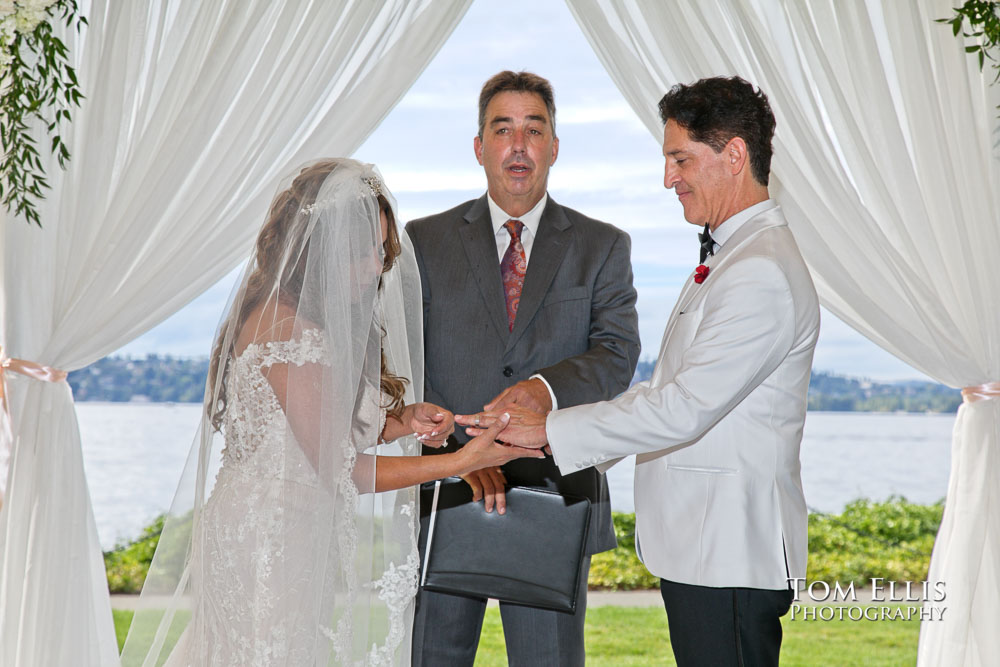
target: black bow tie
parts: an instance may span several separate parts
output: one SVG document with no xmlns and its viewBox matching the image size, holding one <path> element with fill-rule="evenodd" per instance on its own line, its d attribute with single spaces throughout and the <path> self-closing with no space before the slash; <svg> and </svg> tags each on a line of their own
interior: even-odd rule
<svg viewBox="0 0 1000 667">
<path fill-rule="evenodd" d="M 708 256 L 714 255 L 714 242 L 710 234 L 709 224 L 706 224 L 703 232 L 698 233 L 700 244 L 700 255 L 699 264 L 703 264 Z"/>
</svg>

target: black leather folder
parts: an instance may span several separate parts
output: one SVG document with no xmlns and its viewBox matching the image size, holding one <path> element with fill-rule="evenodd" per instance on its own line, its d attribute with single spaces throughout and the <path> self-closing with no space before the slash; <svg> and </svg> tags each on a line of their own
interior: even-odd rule
<svg viewBox="0 0 1000 667">
<path fill-rule="evenodd" d="M 425 537 L 421 581 L 423 589 L 459 595 L 493 598 L 507 602 L 567 612 L 575 611 L 591 508 L 590 500 L 527 487 L 509 487 L 506 492 L 506 514 L 486 513 L 482 502 L 473 502 L 471 488 L 457 476 L 421 486 L 421 506 L 431 511 L 422 511 L 422 532 Z"/>
</svg>

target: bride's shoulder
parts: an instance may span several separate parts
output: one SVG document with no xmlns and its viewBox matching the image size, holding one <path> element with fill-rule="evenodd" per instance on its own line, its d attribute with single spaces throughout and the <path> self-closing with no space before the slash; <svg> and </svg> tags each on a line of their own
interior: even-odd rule
<svg viewBox="0 0 1000 667">
<path fill-rule="evenodd" d="M 275 363 L 301 363 L 321 361 L 325 355 L 325 343 L 321 327 L 298 314 L 294 306 L 278 301 L 270 300 L 252 309 L 242 326 L 235 345 L 235 351 L 237 358 L 248 352 L 254 352 L 263 358 L 260 360 L 268 365 Z"/>
</svg>

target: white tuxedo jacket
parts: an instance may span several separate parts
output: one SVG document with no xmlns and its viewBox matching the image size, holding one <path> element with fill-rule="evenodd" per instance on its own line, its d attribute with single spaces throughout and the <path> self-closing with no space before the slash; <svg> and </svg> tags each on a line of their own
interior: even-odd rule
<svg viewBox="0 0 1000 667">
<path fill-rule="evenodd" d="M 668 323 L 651 380 L 635 385 L 614 400 L 553 411 L 545 424 L 555 460 L 564 474 L 592 466 L 606 468 L 625 455 L 638 454 L 635 473 L 636 541 L 640 557 L 652 574 L 675 582 L 714 587 L 788 588 L 788 577 L 805 577 L 807 549 L 807 512 L 801 484 L 799 454 L 813 353 L 819 330 L 818 299 L 811 279 L 779 206 L 752 216 L 706 263 L 711 272 L 701 285 L 688 278 Z"/>
</svg>

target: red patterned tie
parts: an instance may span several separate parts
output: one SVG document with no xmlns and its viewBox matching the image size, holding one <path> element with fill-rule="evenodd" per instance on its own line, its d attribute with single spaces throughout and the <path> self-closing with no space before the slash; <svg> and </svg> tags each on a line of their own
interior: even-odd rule
<svg viewBox="0 0 1000 667">
<path fill-rule="evenodd" d="M 511 238 L 500 265 L 505 297 L 509 331 L 513 329 L 526 271 L 526 255 L 520 239 L 523 227 L 523 223 L 519 220 L 509 219 L 504 226 L 510 234 Z"/>
</svg>

